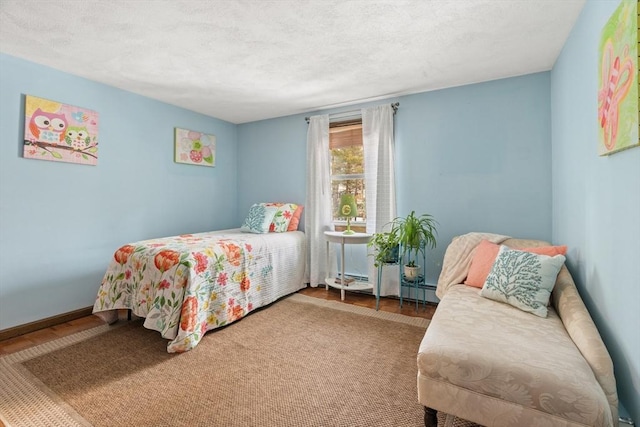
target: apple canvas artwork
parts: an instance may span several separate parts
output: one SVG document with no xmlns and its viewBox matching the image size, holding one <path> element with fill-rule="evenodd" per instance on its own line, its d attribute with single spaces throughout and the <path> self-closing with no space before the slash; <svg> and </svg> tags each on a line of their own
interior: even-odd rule
<svg viewBox="0 0 640 427">
<path fill-rule="evenodd" d="M 179 128 L 175 128 L 175 157 L 174 159 L 176 163 L 181 163 L 211 167 L 215 166 L 215 155 L 216 139 L 215 135 L 210 135 L 195 131 Z"/>
</svg>

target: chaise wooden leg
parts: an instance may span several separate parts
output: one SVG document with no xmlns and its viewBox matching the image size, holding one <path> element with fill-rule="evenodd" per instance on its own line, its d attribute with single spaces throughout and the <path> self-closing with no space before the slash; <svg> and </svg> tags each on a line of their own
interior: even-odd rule
<svg viewBox="0 0 640 427">
<path fill-rule="evenodd" d="M 424 421 L 425 427 L 437 427 L 437 411 L 431 408 L 425 406 L 424 409 Z"/>
</svg>

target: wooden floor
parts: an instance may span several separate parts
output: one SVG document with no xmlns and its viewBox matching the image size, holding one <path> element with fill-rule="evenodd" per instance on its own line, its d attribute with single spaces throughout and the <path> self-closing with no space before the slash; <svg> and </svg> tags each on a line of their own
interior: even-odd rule
<svg viewBox="0 0 640 427">
<path fill-rule="evenodd" d="M 0 342 L 0 356 L 5 355 L 69 335 L 104 324 L 102 320 L 96 316 L 91 315 L 9 339 Z M 399 300 L 394 298 L 380 298 L 380 310 L 390 312 L 431 319 L 437 305 L 427 304 L 424 308 L 420 303 L 417 311 L 415 301 L 404 301 L 402 309 L 399 305 Z M 313 297 L 329 300 L 335 300 L 340 301 L 340 291 L 332 288 L 326 291 L 324 287 L 313 288 L 308 287 L 303 289 L 299 293 Z M 375 308 L 376 301 L 374 296 L 360 293 L 347 292 L 344 303 L 371 308 Z"/>
<path fill-rule="evenodd" d="M 390 297 L 381 297 L 379 309 L 386 312 L 397 313 L 410 316 L 431 319 L 437 306 L 436 304 L 427 304 L 423 307 L 421 302 L 418 305 L 417 311 L 415 301 L 411 300 L 403 300 L 403 307 L 400 309 L 399 299 Z M 375 297 L 369 294 L 350 292 L 345 292 L 345 303 L 371 308 L 375 309 L 376 301 Z M 326 291 L 324 287 L 320 287 L 314 288 L 308 287 L 298 292 L 302 294 L 323 299 L 340 301 L 340 290 L 332 288 Z"/>
</svg>

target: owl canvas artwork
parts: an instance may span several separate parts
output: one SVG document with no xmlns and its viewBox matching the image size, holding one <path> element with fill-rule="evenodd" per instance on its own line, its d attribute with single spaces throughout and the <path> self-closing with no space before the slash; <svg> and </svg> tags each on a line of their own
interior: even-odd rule
<svg viewBox="0 0 640 427">
<path fill-rule="evenodd" d="M 98 112 L 28 95 L 26 95 L 25 104 L 25 111 L 24 158 L 76 163 L 88 165 L 96 165 L 98 157 Z"/>
</svg>

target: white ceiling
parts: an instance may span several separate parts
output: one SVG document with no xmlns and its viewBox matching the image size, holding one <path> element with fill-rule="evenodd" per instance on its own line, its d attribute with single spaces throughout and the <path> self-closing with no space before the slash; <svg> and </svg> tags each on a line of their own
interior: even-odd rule
<svg viewBox="0 0 640 427">
<path fill-rule="evenodd" d="M 0 0 L 0 51 L 5 53 L 231 122 L 241 123 L 443 88 L 550 70 L 586 0 L 163 0 Z"/>
</svg>

